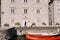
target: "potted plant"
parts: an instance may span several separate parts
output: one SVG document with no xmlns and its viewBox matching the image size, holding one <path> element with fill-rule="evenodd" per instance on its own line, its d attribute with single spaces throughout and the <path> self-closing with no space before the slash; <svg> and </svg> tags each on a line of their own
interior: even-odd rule
<svg viewBox="0 0 60 40">
<path fill-rule="evenodd" d="M 46 25 L 45 21 L 44 23 L 43 21 L 42 25 Z"/>
<path fill-rule="evenodd" d="M 21 23 L 17 22 L 14 24 L 18 27 L 21 25 L 19 24 Z"/>
<path fill-rule="evenodd" d="M 59 23 L 56 23 L 56 25 L 60 25 Z"/>
<path fill-rule="evenodd" d="M 36 27 L 36 24 L 34 23 L 32 23 L 31 27 Z"/>
<path fill-rule="evenodd" d="M 4 24 L 5 27 L 9 27 L 9 24 L 5 23 L 7 24 Z"/>
</svg>

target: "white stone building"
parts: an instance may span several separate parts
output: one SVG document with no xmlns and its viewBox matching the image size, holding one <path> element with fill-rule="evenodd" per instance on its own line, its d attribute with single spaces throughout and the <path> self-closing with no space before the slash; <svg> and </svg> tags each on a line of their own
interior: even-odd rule
<svg viewBox="0 0 60 40">
<path fill-rule="evenodd" d="M 54 24 L 56 25 L 60 25 L 60 0 L 54 0 L 53 5 L 54 3 Z"/>
<path fill-rule="evenodd" d="M 49 21 L 51 25 L 55 27 L 56 27 L 60 26 L 60 0 L 55 0 L 51 2 L 50 1 L 49 10 Z M 51 23 L 52 23 L 53 24 L 51 24 Z"/>
<path fill-rule="evenodd" d="M 48 4 L 49 0 L 1 0 L 1 26 L 4 27 L 8 26 L 9 27 L 16 27 L 16 23 L 18 26 L 20 22 L 20 26 L 23 27 L 25 26 L 30 27 L 34 22 L 37 27 L 44 26 L 49 26 L 49 22 L 48 9 Z"/>
<path fill-rule="evenodd" d="M 49 24 L 50 26 L 54 26 L 54 9 L 53 11 L 54 7 L 54 4 L 52 0 L 50 0 L 49 5 Z"/>
</svg>

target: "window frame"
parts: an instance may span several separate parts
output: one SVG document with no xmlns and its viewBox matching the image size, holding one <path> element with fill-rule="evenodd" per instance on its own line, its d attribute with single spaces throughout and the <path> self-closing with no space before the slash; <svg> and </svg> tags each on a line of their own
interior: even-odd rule
<svg viewBox="0 0 60 40">
<path fill-rule="evenodd" d="M 14 3 L 15 1 L 16 0 L 11 0 L 11 3 Z"/>
<path fill-rule="evenodd" d="M 27 3 L 27 0 L 24 0 L 24 3 Z"/>
<path fill-rule="evenodd" d="M 14 14 L 15 12 L 15 7 L 11 7 L 10 10 L 11 14 Z"/>
<path fill-rule="evenodd" d="M 40 9 L 37 9 L 36 12 L 38 14 L 40 14 Z"/>
<path fill-rule="evenodd" d="M 36 0 L 36 3 L 40 3 L 40 0 Z"/>
<path fill-rule="evenodd" d="M 29 10 L 25 8 L 24 10 L 24 14 L 27 14 L 27 10 Z"/>
</svg>

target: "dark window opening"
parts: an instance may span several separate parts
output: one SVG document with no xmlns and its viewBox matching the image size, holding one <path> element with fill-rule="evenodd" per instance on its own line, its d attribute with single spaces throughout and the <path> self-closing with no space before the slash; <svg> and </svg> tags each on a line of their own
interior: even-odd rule
<svg viewBox="0 0 60 40">
<path fill-rule="evenodd" d="M 40 13 L 40 8 L 39 10 L 38 8 L 36 13 Z"/>
<path fill-rule="evenodd" d="M 15 8 L 13 7 L 11 7 L 11 14 L 14 14 L 15 12 Z"/>
<path fill-rule="evenodd" d="M 36 0 L 37 3 L 40 3 L 40 0 Z"/>
<path fill-rule="evenodd" d="M 26 14 L 27 13 L 27 9 L 24 9 L 24 13 Z"/>
<path fill-rule="evenodd" d="M 11 4 L 12 3 L 16 0 L 11 0 Z"/>
<path fill-rule="evenodd" d="M 24 2 L 27 2 L 27 0 L 24 0 Z"/>
</svg>

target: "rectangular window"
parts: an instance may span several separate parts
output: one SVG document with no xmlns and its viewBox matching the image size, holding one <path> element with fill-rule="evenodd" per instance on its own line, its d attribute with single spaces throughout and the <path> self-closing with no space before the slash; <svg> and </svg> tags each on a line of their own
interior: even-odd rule
<svg viewBox="0 0 60 40">
<path fill-rule="evenodd" d="M 28 1 L 26 0 L 24 0 L 24 3 Z"/>
<path fill-rule="evenodd" d="M 26 14 L 27 13 L 27 9 L 24 9 L 24 13 Z"/>
<path fill-rule="evenodd" d="M 38 9 L 37 8 L 36 13 L 40 13 L 40 9 Z"/>
<path fill-rule="evenodd" d="M 11 0 L 11 3 L 14 3 L 15 0 Z"/>
<path fill-rule="evenodd" d="M 15 12 L 15 8 L 13 7 L 11 7 L 11 13 L 14 14 Z"/>
<path fill-rule="evenodd" d="M 40 0 L 36 0 L 37 3 L 40 3 Z"/>
</svg>

